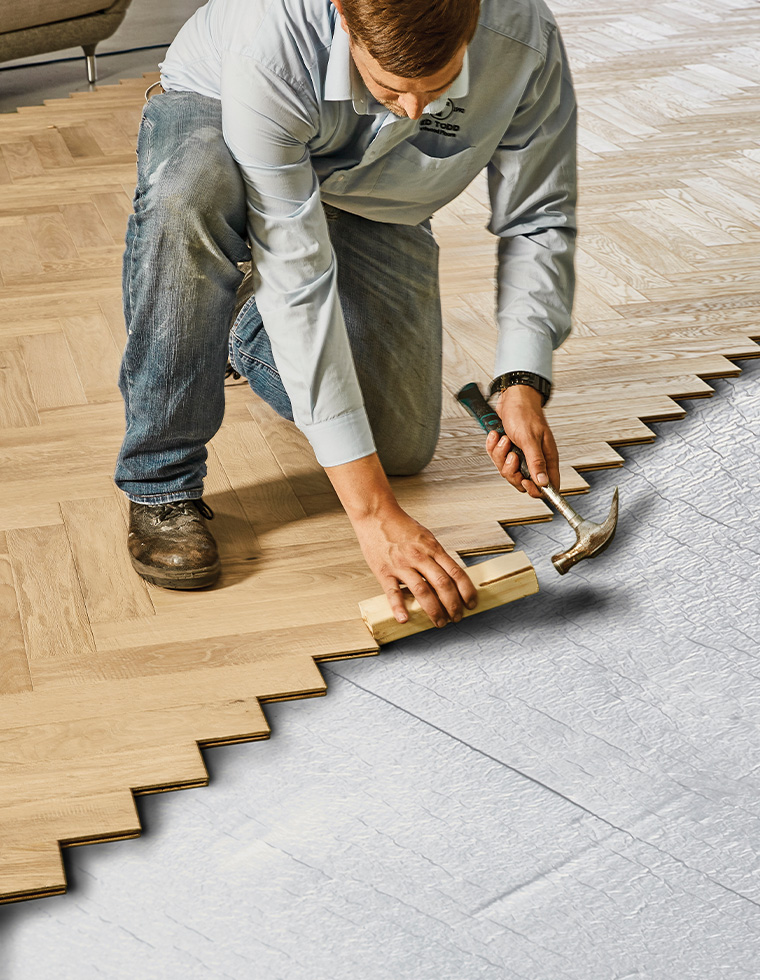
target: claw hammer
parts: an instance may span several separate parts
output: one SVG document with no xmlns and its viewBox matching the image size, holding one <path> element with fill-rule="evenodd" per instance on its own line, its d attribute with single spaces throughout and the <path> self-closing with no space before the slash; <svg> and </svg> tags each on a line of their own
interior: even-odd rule
<svg viewBox="0 0 760 980">
<path fill-rule="evenodd" d="M 574 565 L 584 559 L 598 556 L 607 548 L 614 538 L 618 517 L 618 487 L 615 488 L 609 515 L 601 525 L 582 518 L 551 484 L 545 487 L 538 487 L 541 493 L 570 524 L 576 532 L 576 542 L 571 548 L 552 557 L 552 562 L 559 574 L 564 574 Z M 456 397 L 481 425 L 486 432 L 495 431 L 501 436 L 505 434 L 500 418 L 490 407 L 476 383 L 468 383 L 458 393 Z M 522 475 L 528 479 L 532 478 L 523 452 L 513 443 L 511 449 L 517 455 Z"/>
</svg>

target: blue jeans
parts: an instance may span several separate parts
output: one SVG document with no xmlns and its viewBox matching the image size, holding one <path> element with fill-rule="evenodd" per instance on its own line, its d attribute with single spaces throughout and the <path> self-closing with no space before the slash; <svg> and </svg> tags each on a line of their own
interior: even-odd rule
<svg viewBox="0 0 760 980">
<path fill-rule="evenodd" d="M 115 482 L 132 501 L 149 504 L 202 497 L 208 442 L 220 428 L 224 413 L 224 379 L 227 357 L 256 393 L 285 418 L 292 419 L 291 405 L 275 365 L 267 332 L 252 295 L 231 323 L 243 274 L 237 264 L 251 260 L 246 238 L 246 204 L 242 176 L 223 139 L 220 102 L 194 93 L 171 92 L 154 95 L 144 108 L 137 145 L 138 180 L 127 230 L 123 270 L 123 302 L 128 335 L 118 382 L 125 402 L 126 432 L 116 465 Z M 378 223 L 325 206 L 337 266 L 339 294 L 357 372 L 380 461 L 390 476 L 416 473 L 431 459 L 439 433 L 441 405 L 441 317 L 438 278 L 438 249 L 427 222 L 417 226 Z"/>
</svg>

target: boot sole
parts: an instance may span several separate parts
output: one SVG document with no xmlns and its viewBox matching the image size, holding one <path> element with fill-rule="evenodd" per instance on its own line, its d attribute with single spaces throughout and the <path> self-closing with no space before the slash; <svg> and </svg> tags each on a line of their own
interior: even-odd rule
<svg viewBox="0 0 760 980">
<path fill-rule="evenodd" d="M 191 590 L 203 588 L 212 584 L 218 579 L 221 569 L 221 564 L 218 560 L 214 565 L 199 569 L 170 571 L 158 569 L 140 562 L 130 554 L 131 563 L 136 572 L 148 582 L 163 588 L 183 590 Z"/>
</svg>

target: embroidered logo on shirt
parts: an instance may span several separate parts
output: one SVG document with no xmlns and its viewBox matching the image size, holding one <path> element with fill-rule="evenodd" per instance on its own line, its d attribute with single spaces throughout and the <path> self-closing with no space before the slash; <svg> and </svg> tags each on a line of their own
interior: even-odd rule
<svg viewBox="0 0 760 980">
<path fill-rule="evenodd" d="M 430 132 L 436 135 L 452 137 L 460 130 L 460 126 L 453 122 L 453 117 L 458 113 L 464 113 L 465 109 L 454 104 L 451 99 L 447 99 L 445 107 L 439 112 L 422 118 L 420 123 L 421 131 Z"/>
</svg>

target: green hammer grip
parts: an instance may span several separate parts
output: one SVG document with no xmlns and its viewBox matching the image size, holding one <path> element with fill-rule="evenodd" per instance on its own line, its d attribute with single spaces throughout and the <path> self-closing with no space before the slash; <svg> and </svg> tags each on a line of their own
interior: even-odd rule
<svg viewBox="0 0 760 980">
<path fill-rule="evenodd" d="M 500 417 L 491 409 L 476 383 L 472 382 L 465 385 L 458 393 L 456 397 L 481 425 L 486 432 L 495 431 L 501 436 L 505 434 Z M 515 452 L 520 463 L 520 469 L 523 476 L 528 479 L 532 479 L 526 460 L 522 452 L 513 442 L 511 450 Z"/>
</svg>

